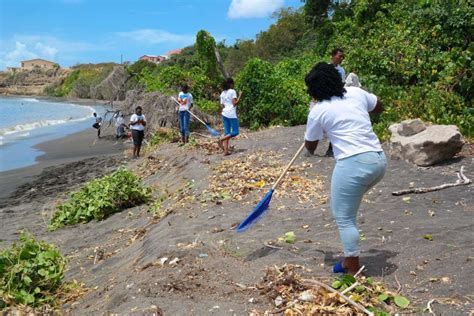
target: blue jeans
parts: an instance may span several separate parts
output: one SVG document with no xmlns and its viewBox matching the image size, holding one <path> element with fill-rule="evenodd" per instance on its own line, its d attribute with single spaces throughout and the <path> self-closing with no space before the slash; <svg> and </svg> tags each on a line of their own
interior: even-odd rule
<svg viewBox="0 0 474 316">
<path fill-rule="evenodd" d="M 224 116 L 222 116 L 222 118 L 224 126 L 224 136 L 228 136 L 229 135 L 232 137 L 239 135 L 239 122 L 237 118 L 228 118 Z"/>
<path fill-rule="evenodd" d="M 357 226 L 357 214 L 363 195 L 383 178 L 387 164 L 384 152 L 366 152 L 338 160 L 332 174 L 331 187 L 331 206 L 332 212 L 338 226 L 340 238 L 342 242 L 345 257 L 356 257 L 360 255 L 359 244 L 359 232 Z"/>
<path fill-rule="evenodd" d="M 182 136 L 185 137 L 189 136 L 189 131 L 190 113 L 187 111 L 179 111 L 179 117 L 180 127 L 180 131 Z"/>
</svg>

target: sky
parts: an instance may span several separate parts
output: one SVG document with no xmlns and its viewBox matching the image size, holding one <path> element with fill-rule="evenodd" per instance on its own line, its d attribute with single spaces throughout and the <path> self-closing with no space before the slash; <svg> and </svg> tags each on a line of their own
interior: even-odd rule
<svg viewBox="0 0 474 316">
<path fill-rule="evenodd" d="M 65 68 L 80 63 L 120 62 L 122 55 L 124 61 L 135 61 L 144 54 L 157 55 L 163 54 L 172 49 L 180 48 L 193 44 L 197 31 L 204 29 L 208 31 L 219 41 L 224 40 L 228 44 L 232 44 L 238 39 L 252 39 L 259 32 L 267 29 L 274 21 L 271 17 L 272 13 L 283 7 L 297 7 L 301 5 L 301 0 L 74 0 L 0 0 L 0 70 L 11 66 L 18 67 L 20 61 L 35 58 L 42 58 L 56 62 Z"/>
</svg>

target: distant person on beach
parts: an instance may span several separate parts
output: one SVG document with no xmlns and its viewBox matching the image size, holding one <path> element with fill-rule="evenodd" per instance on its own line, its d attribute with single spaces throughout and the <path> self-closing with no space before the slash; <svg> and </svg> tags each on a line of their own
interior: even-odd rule
<svg viewBox="0 0 474 316">
<path fill-rule="evenodd" d="M 125 130 L 127 126 L 125 123 L 124 116 L 123 114 L 119 114 L 115 121 L 116 133 L 116 137 L 117 139 L 122 138 L 125 136 Z"/>
<path fill-rule="evenodd" d="M 238 96 L 234 88 L 234 80 L 231 78 L 229 78 L 224 81 L 223 86 L 223 91 L 220 96 L 220 102 L 222 109 L 222 117 L 224 128 L 224 136 L 218 140 L 218 144 L 220 148 L 224 151 L 224 155 L 230 155 L 229 146 L 229 142 L 231 138 L 236 137 L 239 133 L 239 122 L 237 116 L 237 106 L 240 100 L 242 93 Z"/>
<path fill-rule="evenodd" d="M 142 107 L 138 106 L 135 111 L 135 113 L 131 116 L 130 121 L 130 128 L 132 133 L 132 137 L 134 146 L 133 153 L 133 158 L 138 158 L 140 155 L 141 146 L 144 138 L 144 131 L 146 124 L 146 119 L 142 111 Z"/>
<path fill-rule="evenodd" d="M 95 118 L 95 123 L 93 124 L 93 128 L 97 129 L 97 134 L 98 138 L 100 138 L 102 122 L 102 117 L 98 116 L 97 113 L 93 113 L 93 115 Z"/>
<path fill-rule="evenodd" d="M 386 159 L 379 140 L 373 131 L 368 112 L 381 113 L 383 109 L 381 103 L 376 96 L 357 87 L 345 87 L 340 79 L 340 75 L 334 67 L 326 63 L 318 63 L 307 75 L 305 80 L 310 96 L 318 102 L 309 113 L 306 128 L 305 139 L 306 149 L 313 154 L 325 133 L 333 145 L 336 162 L 331 181 L 331 199 L 330 206 L 338 227 L 345 257 L 343 261 L 336 264 L 333 269 L 334 273 L 342 272 L 354 275 L 360 269 L 359 258 L 360 253 L 359 244 L 359 232 L 357 226 L 357 214 L 363 195 L 383 178 L 386 168 Z"/>
<path fill-rule="evenodd" d="M 189 85 L 185 84 L 181 86 L 181 90 L 178 96 L 179 107 L 178 110 L 180 126 L 180 130 L 182 139 L 182 143 L 184 144 L 188 142 L 189 138 L 190 130 L 189 132 L 190 114 L 188 111 L 193 107 L 193 97 L 191 93 L 189 93 Z"/>
</svg>

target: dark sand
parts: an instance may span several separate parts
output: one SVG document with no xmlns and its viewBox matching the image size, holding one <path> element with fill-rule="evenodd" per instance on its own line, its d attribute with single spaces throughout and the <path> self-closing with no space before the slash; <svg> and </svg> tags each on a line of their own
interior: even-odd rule
<svg viewBox="0 0 474 316">
<path fill-rule="evenodd" d="M 64 198 L 65 188 L 74 189 L 81 183 L 74 174 L 95 168 L 86 164 L 54 167 L 48 172 L 57 173 L 69 180 L 67 187 L 36 178 L 38 188 L 47 193 L 0 209 L 0 248 L 18 239 L 18 230 L 26 228 L 40 238 L 56 244 L 69 259 L 68 281 L 75 279 L 85 283 L 92 290 L 76 303 L 63 307 L 73 314 L 84 315 L 113 313 L 141 315 L 161 310 L 167 315 L 245 315 L 254 310 L 263 311 L 276 309 L 271 301 L 254 289 L 242 289 L 237 283 L 252 286 L 259 282 L 266 266 L 290 263 L 302 265 L 312 269 L 311 277 L 331 277 L 331 265 L 341 258 L 341 248 L 335 224 L 327 204 L 301 204 L 294 198 L 273 198 L 269 213 L 249 231 L 238 235 L 232 228 L 243 219 L 269 188 L 253 192 L 240 201 L 227 200 L 219 204 L 200 201 L 200 195 L 208 186 L 212 168 L 225 159 L 245 158 L 257 150 L 280 152 L 284 161 L 291 157 L 302 141 L 303 127 L 273 129 L 251 134 L 234 142 L 237 151 L 228 158 L 217 155 L 207 155 L 204 151 L 170 144 L 161 147 L 149 157 L 127 164 L 131 168 L 148 171 L 144 181 L 158 191 L 176 192 L 192 180 L 193 186 L 182 194 L 163 203 L 163 209 L 171 205 L 177 205 L 170 214 L 160 220 L 153 221 L 146 205 L 126 210 L 105 220 L 47 232 L 46 225 L 58 200 Z M 411 300 L 410 310 L 421 314 L 429 300 L 435 298 L 442 303 L 432 305 L 436 314 L 463 315 L 473 310 L 473 291 L 474 187 L 470 185 L 419 195 L 410 195 L 409 201 L 391 195 L 392 191 L 407 188 L 412 181 L 417 186 L 432 186 L 456 180 L 456 172 L 464 164 L 467 177 L 474 178 L 474 162 L 472 156 L 457 158 L 442 165 L 429 168 L 420 168 L 401 161 L 390 161 L 386 176 L 364 199 L 359 213 L 359 228 L 364 234 L 361 259 L 367 268 L 366 274 L 382 280 L 394 291 L 399 287 L 402 294 Z M 314 166 L 307 169 L 307 176 L 318 174 L 325 178 L 325 188 L 329 189 L 333 158 L 315 157 L 299 157 L 296 163 L 309 162 Z M 296 232 L 295 245 L 284 245 L 281 250 L 265 247 L 264 242 L 276 239 L 288 231 Z M 164 257 L 181 259 L 179 264 L 160 266 L 157 262 Z M 433 241 L 423 239 L 424 234 L 432 234 Z M 327 147 L 322 143 L 318 150 L 321 155 Z M 101 255 L 94 265 L 97 249 Z M 109 171 L 115 167 L 103 167 Z"/>
<path fill-rule="evenodd" d="M 132 145 L 126 144 L 121 140 L 117 141 L 112 135 L 105 135 L 102 139 L 97 139 L 95 130 L 91 129 L 81 132 L 69 135 L 63 138 L 53 140 L 33 146 L 45 153 L 37 158 L 37 163 L 31 166 L 2 172 L 0 172 L 0 205 L 5 203 L 5 198 L 7 198 L 20 186 L 31 181 L 42 172 L 45 168 L 50 167 L 94 157 L 101 157 L 113 155 L 122 154 L 125 149 Z"/>
</svg>

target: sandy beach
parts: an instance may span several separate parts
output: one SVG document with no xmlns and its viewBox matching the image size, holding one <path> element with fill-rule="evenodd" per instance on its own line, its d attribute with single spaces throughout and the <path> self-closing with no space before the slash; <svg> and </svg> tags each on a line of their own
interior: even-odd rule
<svg viewBox="0 0 474 316">
<path fill-rule="evenodd" d="M 289 263 L 302 265 L 312 270 L 311 276 L 324 279 L 331 278 L 330 268 L 342 255 L 336 227 L 327 203 L 313 199 L 306 203 L 299 201 L 296 192 L 288 192 L 288 196 L 275 197 L 268 214 L 248 232 L 237 234 L 233 229 L 248 213 L 264 193 L 265 189 L 251 191 L 240 200 L 208 201 L 204 200 L 216 169 L 226 161 L 244 161 L 253 155 L 272 152 L 278 153 L 283 161 L 288 161 L 302 140 L 303 127 L 273 129 L 247 134 L 235 143 L 236 149 L 232 156 L 225 158 L 198 148 L 179 147 L 175 144 L 166 144 L 147 154 L 141 160 L 128 162 L 127 166 L 142 176 L 144 183 L 154 187 L 156 191 L 165 190 L 171 195 L 161 207 L 169 212 L 160 221 L 152 218 L 149 205 L 141 205 L 116 214 L 103 221 L 74 226 L 48 232 L 46 227 L 55 205 L 65 197 L 65 193 L 78 188 L 82 182 L 109 172 L 125 161 L 122 155 L 112 155 L 116 145 L 107 141 L 101 146 L 92 146 L 86 132 L 57 141 L 38 165 L 48 166 L 19 190 L 0 207 L 0 246 L 5 246 L 17 239 L 19 230 L 26 229 L 39 238 L 56 244 L 69 259 L 67 279 L 81 281 L 92 290 L 75 304 L 63 306 L 64 310 L 80 315 L 110 313 L 147 313 L 160 311 L 167 315 L 243 315 L 255 310 L 272 310 L 273 302 L 253 288 L 264 275 L 265 267 Z M 439 298 L 435 310 L 453 315 L 464 314 L 473 308 L 470 277 L 473 273 L 472 233 L 473 186 L 465 186 L 419 195 L 411 195 L 408 199 L 392 196 L 390 192 L 408 187 L 413 181 L 415 186 L 431 186 L 454 181 L 461 165 L 465 166 L 467 177 L 474 178 L 474 159 L 469 154 L 430 168 L 419 168 L 402 161 L 390 161 L 386 176 L 364 199 L 359 216 L 359 227 L 363 234 L 361 260 L 367 267 L 366 274 L 382 280 L 394 291 L 398 288 L 411 302 L 411 310 L 421 312 L 432 297 Z M 291 176 L 322 179 L 323 186 L 318 194 L 327 195 L 334 159 L 323 157 L 327 144 L 321 143 L 317 156 L 298 158 L 297 165 L 305 165 L 304 171 L 294 172 Z M 269 241 L 275 241 L 287 231 L 295 231 L 295 245 L 280 244 L 278 248 L 266 247 Z M 179 258 L 179 264 L 160 266 L 157 262 L 162 258 Z M 74 143 L 74 137 L 85 137 L 90 142 L 84 142 L 85 153 Z M 422 238 L 426 234 L 432 235 L 432 242 Z M 104 255 L 96 262 L 98 249 Z"/>
</svg>

